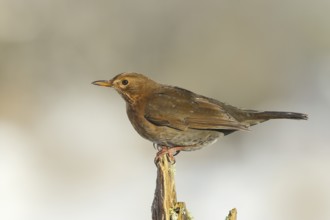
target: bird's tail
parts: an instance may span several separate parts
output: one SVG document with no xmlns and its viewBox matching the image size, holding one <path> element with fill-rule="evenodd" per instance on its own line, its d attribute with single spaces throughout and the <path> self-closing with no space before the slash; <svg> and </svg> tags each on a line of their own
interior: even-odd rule
<svg viewBox="0 0 330 220">
<path fill-rule="evenodd" d="M 303 120 L 307 120 L 308 118 L 307 114 L 291 112 L 270 111 L 268 111 L 260 112 L 252 111 L 246 110 L 248 111 L 244 111 L 248 114 L 247 120 L 244 120 L 244 122 L 249 123 L 247 124 L 253 125 L 272 119 L 288 119 Z"/>
<path fill-rule="evenodd" d="M 270 111 L 263 111 L 265 112 L 261 112 L 253 113 L 253 118 L 256 119 L 266 120 L 273 119 L 290 119 L 303 120 L 307 120 L 308 118 L 308 116 L 307 115 L 302 113 L 288 112 Z"/>
</svg>

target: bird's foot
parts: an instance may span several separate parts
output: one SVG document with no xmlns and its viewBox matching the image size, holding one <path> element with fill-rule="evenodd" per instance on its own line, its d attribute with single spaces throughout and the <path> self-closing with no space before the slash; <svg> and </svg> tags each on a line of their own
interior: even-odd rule
<svg viewBox="0 0 330 220">
<path fill-rule="evenodd" d="M 162 156 L 165 154 L 167 154 L 169 162 L 171 162 L 173 165 L 176 162 L 174 156 L 176 156 L 180 151 L 184 149 L 185 148 L 181 146 L 171 147 L 170 147 L 159 145 L 154 146 L 158 151 L 154 160 L 156 166 Z"/>
</svg>

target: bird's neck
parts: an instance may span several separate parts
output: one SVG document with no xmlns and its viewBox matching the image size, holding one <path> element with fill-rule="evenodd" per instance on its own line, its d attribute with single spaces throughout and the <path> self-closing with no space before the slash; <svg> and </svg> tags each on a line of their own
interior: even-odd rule
<svg viewBox="0 0 330 220">
<path fill-rule="evenodd" d="M 159 87 L 158 84 L 154 83 L 154 84 L 149 85 L 134 91 L 134 90 L 129 92 L 121 93 L 120 93 L 123 98 L 125 99 L 126 103 L 133 106 L 139 104 L 137 103 L 142 103 L 149 98 L 148 97 L 155 93 L 155 91 L 157 91 Z"/>
</svg>

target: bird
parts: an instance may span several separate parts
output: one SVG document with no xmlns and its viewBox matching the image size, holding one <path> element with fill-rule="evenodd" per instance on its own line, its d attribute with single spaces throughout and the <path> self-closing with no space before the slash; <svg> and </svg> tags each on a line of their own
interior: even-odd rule
<svg viewBox="0 0 330 220">
<path fill-rule="evenodd" d="M 181 151 L 191 151 L 200 149 L 215 142 L 221 137 L 228 135 L 236 131 L 247 131 L 252 126 L 273 119 L 289 119 L 308 120 L 308 115 L 301 113 L 277 111 L 261 111 L 238 108 L 212 98 L 207 97 L 179 87 L 162 84 L 155 81 L 142 74 L 134 72 L 125 72 L 115 76 L 109 80 L 98 80 L 91 83 L 95 85 L 114 88 L 122 97 L 126 103 L 126 112 L 131 123 L 139 135 L 152 142 L 158 150 L 155 160 L 155 164 L 165 154 L 175 161 L 174 156 Z"/>
</svg>

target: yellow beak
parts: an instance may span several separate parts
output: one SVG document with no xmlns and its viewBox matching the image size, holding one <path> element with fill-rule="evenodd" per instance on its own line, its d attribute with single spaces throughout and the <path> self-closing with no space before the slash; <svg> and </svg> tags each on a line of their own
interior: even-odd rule
<svg viewBox="0 0 330 220">
<path fill-rule="evenodd" d="M 92 84 L 100 86 L 108 87 L 112 87 L 113 85 L 112 80 L 100 80 L 92 82 Z"/>
</svg>

